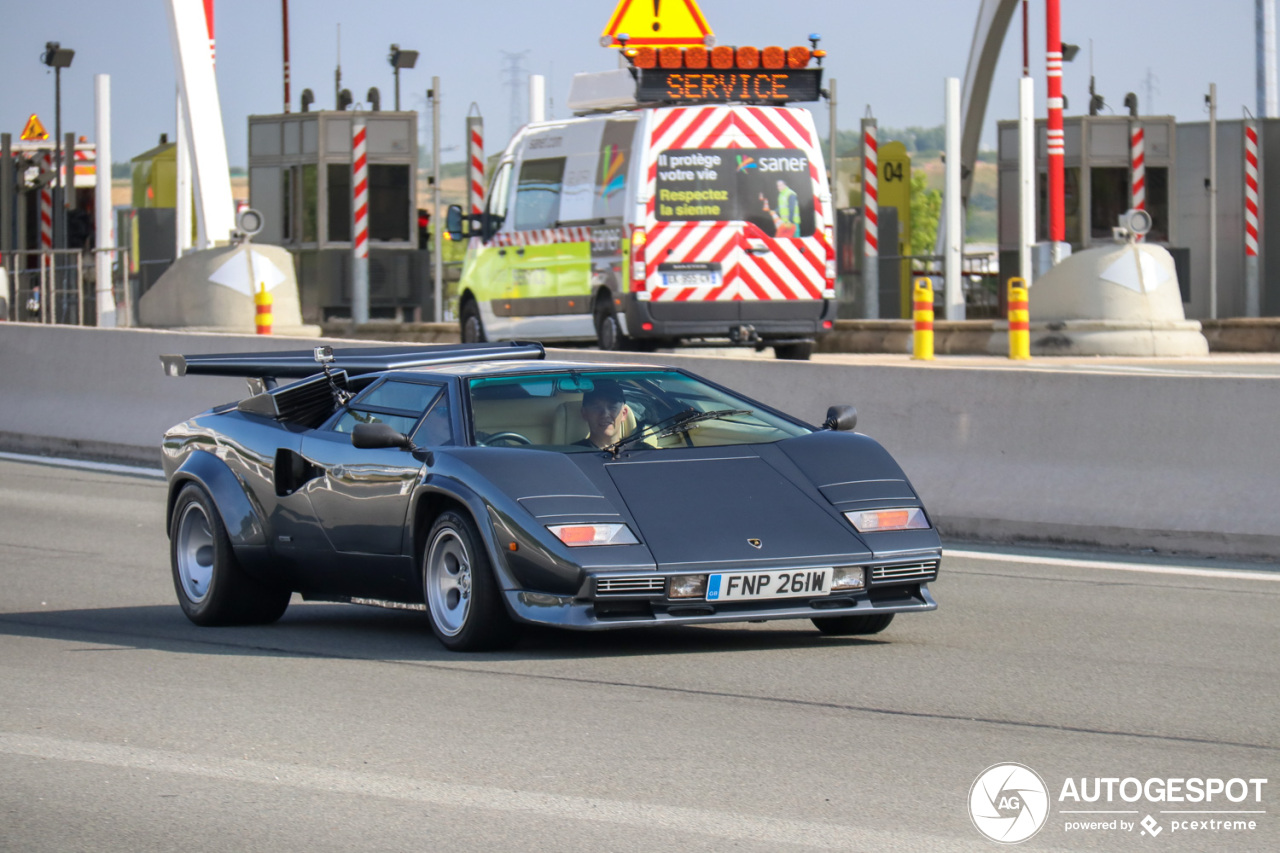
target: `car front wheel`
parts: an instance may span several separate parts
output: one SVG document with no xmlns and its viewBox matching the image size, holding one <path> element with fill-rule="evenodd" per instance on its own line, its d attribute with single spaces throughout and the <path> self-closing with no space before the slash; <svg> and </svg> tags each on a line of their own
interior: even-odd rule
<svg viewBox="0 0 1280 853">
<path fill-rule="evenodd" d="M 829 617 L 816 617 L 811 620 L 821 633 L 836 636 L 859 635 L 867 635 L 879 633 L 889 626 L 894 617 L 894 613 L 883 613 L 881 614 L 852 615 Z"/>
<path fill-rule="evenodd" d="M 455 651 L 477 651 L 504 648 L 514 643 L 518 636 L 518 629 L 505 610 L 496 578 L 478 532 L 470 518 L 448 510 L 437 519 L 431 530 L 424 556 L 423 576 L 424 594 L 432 628 L 438 639 L 449 649 Z"/>
<path fill-rule="evenodd" d="M 462 343 L 482 343 L 487 341 L 478 307 L 473 300 L 468 299 L 463 305 L 460 312 L 460 335 Z"/>
<path fill-rule="evenodd" d="M 274 623 L 283 615 L 290 601 L 291 591 L 286 588 L 269 586 L 248 575 L 237 561 L 220 514 L 212 500 L 202 487 L 193 483 L 184 486 L 175 503 L 170 530 L 172 574 L 179 604 L 192 623 L 204 626 L 215 626 Z"/>
</svg>

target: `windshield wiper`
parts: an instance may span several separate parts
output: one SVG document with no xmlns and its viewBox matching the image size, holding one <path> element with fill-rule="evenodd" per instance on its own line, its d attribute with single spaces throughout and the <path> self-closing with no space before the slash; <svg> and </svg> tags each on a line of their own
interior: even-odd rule
<svg viewBox="0 0 1280 853">
<path fill-rule="evenodd" d="M 604 448 L 616 458 L 622 449 L 650 437 L 660 438 L 688 431 L 696 424 L 707 420 L 728 418 L 733 416 L 753 414 L 753 410 L 731 409 L 700 411 L 690 408 L 649 426 Z"/>
</svg>

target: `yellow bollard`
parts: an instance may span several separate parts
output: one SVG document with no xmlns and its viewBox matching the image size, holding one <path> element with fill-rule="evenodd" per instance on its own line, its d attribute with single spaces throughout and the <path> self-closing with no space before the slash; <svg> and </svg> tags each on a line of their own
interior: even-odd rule
<svg viewBox="0 0 1280 853">
<path fill-rule="evenodd" d="M 1031 359 L 1030 346 L 1028 294 L 1024 279 L 1017 277 L 1009 279 L 1008 317 L 1009 359 L 1026 360 Z"/>
<path fill-rule="evenodd" d="M 273 299 L 264 282 L 261 282 L 259 292 L 255 294 L 256 318 L 255 316 L 257 334 L 264 335 L 272 335 L 273 314 L 272 316 Z"/>
<path fill-rule="evenodd" d="M 930 277 L 919 278 L 914 286 L 913 305 L 914 326 L 913 341 L 913 359 L 922 360 L 934 360 L 934 333 L 933 329 L 934 311 L 934 294 Z"/>
</svg>

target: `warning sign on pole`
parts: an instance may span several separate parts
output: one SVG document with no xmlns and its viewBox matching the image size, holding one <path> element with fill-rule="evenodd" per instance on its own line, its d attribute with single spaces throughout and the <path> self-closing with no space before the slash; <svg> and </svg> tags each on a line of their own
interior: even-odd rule
<svg viewBox="0 0 1280 853">
<path fill-rule="evenodd" d="M 21 141 L 43 141 L 49 138 L 48 133 L 34 112 L 29 118 L 20 136 Z"/>
<path fill-rule="evenodd" d="M 622 47 L 619 35 L 627 36 L 626 44 L 633 46 L 680 46 L 707 45 L 707 38 L 713 35 L 695 0 L 666 0 L 662 2 L 645 2 L 641 0 L 620 0 L 601 37 L 601 45 L 608 47 Z"/>
</svg>

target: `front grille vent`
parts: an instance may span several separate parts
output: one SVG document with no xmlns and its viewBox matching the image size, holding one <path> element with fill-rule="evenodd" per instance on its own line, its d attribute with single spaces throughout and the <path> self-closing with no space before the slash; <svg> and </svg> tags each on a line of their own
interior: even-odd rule
<svg viewBox="0 0 1280 853">
<path fill-rule="evenodd" d="M 915 582 L 935 580 L 938 569 L 938 561 L 929 561 L 925 562 L 886 566 L 874 566 L 871 570 L 871 583 L 878 584 Z"/>
<path fill-rule="evenodd" d="M 624 595 L 647 594 L 661 594 L 665 587 L 665 579 L 659 575 L 649 577 L 622 577 L 598 578 L 596 582 L 596 591 L 598 595 Z"/>
</svg>

